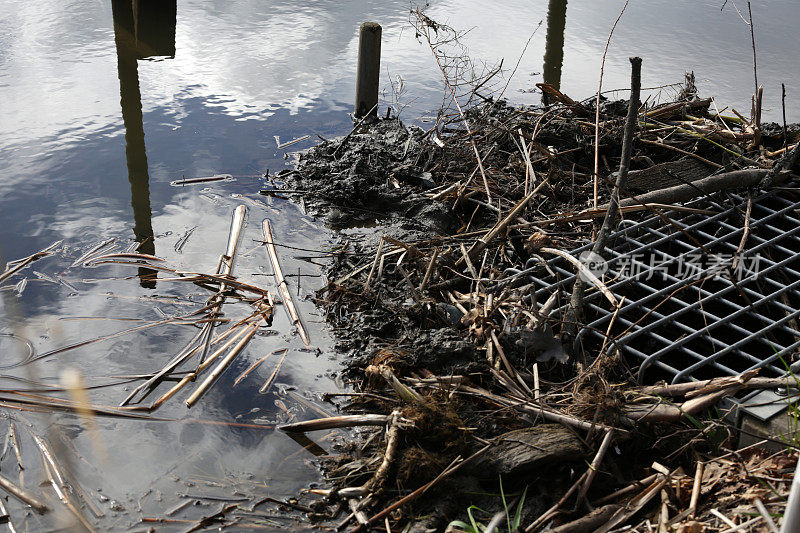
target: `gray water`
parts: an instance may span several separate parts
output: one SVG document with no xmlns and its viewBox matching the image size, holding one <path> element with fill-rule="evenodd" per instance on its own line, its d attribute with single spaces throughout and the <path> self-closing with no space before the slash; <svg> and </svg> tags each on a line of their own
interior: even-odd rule
<svg viewBox="0 0 800 533">
<path fill-rule="evenodd" d="M 320 267 L 300 256 L 321 255 L 333 241 L 329 232 L 288 201 L 258 196 L 264 177 L 292 165 L 291 153 L 350 130 L 358 24 L 369 19 L 383 24 L 381 116 L 391 104 L 405 121 L 424 123 L 442 99 L 442 80 L 426 45 L 417 41 L 408 21 L 409 3 L 398 1 L 224 1 L 132 2 L 128 1 L 0 0 L 0 245 L 0 262 L 27 256 L 63 238 L 63 248 L 5 282 L 0 334 L 18 333 L 28 339 L 38 352 L 130 327 L 128 319 L 157 320 L 209 296 L 191 286 L 143 280 L 122 267 L 84 268 L 69 265 L 96 243 L 114 237 L 122 249 L 135 244 L 181 268 L 212 272 L 225 245 L 232 210 L 242 202 L 251 210 L 236 272 L 244 281 L 275 290 L 259 229 L 262 218 L 272 219 L 285 273 L 300 273 L 299 306 L 311 331 L 313 351 L 306 351 L 279 307 L 273 325 L 255 339 L 200 404 L 188 411 L 181 395 L 155 413 L 173 422 L 97 419 L 99 438 L 86 431 L 85 421 L 72 415 L 2 410 L 2 417 L 17 419 L 27 471 L 24 486 L 41 493 L 38 453 L 22 427 L 30 421 L 34 433 L 47 437 L 106 516 L 92 519 L 102 530 L 136 526 L 141 517 L 160 517 L 193 494 L 288 497 L 318 478 L 313 455 L 284 435 L 269 429 L 211 425 L 217 421 L 269 426 L 292 418 L 314 417 L 289 392 L 314 400 L 341 387 L 331 376 L 337 365 L 322 317 L 308 298 L 324 285 Z M 431 1 L 430 17 L 468 32 L 463 41 L 473 58 L 491 66 L 504 59 L 506 96 L 515 103 L 539 103 L 541 95 L 532 89 L 545 78 L 576 100 L 596 92 L 602 51 L 622 1 L 505 0 L 493 2 Z M 701 93 L 746 115 L 754 85 L 750 31 L 730 2 L 678 1 L 632 0 L 614 33 L 605 68 L 604 90 L 626 88 L 630 55 L 644 57 L 643 84 L 653 87 L 682 82 L 685 72 L 695 71 Z M 55 384 L 66 367 L 79 370 L 89 386 L 109 376 L 155 371 L 195 333 L 187 326 L 169 326 L 118 338 L 3 371 L 1 387 L 21 388 L 9 375 Z M 792 0 L 753 1 L 759 81 L 765 88 L 765 118 L 773 121 L 781 118 L 780 83 L 787 84 L 787 120 L 800 121 L 800 72 L 794 40 L 800 5 Z M 261 356 L 284 347 L 290 351 L 270 394 L 256 392 L 278 363 L 273 356 L 234 388 L 231 381 Z M 35 517 L 13 500 L 7 505 L 19 530 L 64 525 L 50 515 Z M 94 404 L 115 405 L 128 393 L 123 386 L 88 391 Z M 234 180 L 176 188 L 170 180 L 227 173 Z M 17 343 L 0 335 L 0 367 L 15 363 Z M 173 518 L 187 520 L 215 512 L 219 501 L 180 511 Z M 0 462 L 0 471 L 16 480 L 16 460 L 9 450 Z M 281 150 L 278 144 L 306 135 L 311 138 Z M 651 93 L 668 99 L 677 89 L 668 86 Z M 193 227 L 194 231 L 179 252 L 177 242 Z M 160 524 L 159 528 L 185 529 L 187 524 Z M 330 451 L 331 439 L 320 440 L 322 448 Z M 28 278 L 20 295 L 13 287 Z M 7 422 L 0 420 L 0 435 L 6 435 Z"/>
</svg>

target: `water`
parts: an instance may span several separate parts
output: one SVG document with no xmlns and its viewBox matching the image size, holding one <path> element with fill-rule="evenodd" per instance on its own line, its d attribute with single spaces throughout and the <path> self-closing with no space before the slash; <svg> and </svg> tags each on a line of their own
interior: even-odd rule
<svg viewBox="0 0 800 533">
<path fill-rule="evenodd" d="M 181 268 L 212 272 L 224 249 L 232 210 L 243 202 L 251 211 L 237 271 L 244 281 L 275 289 L 258 231 L 263 217 L 272 219 L 278 244 L 322 252 L 333 237 L 290 202 L 257 196 L 264 171 L 274 173 L 292 163 L 287 153 L 349 131 L 358 24 L 371 19 L 383 24 L 383 70 L 381 112 L 394 103 L 405 120 L 422 122 L 442 99 L 441 79 L 427 47 L 417 41 L 408 23 L 408 3 L 399 1 L 288 2 L 224 1 L 135 2 L 126 1 L 0 0 L 0 228 L 0 257 L 6 260 L 27 256 L 63 238 L 63 248 L 8 281 L 0 326 L 1 366 L 13 363 L 18 343 L 6 334 L 15 332 L 30 340 L 37 352 L 124 329 L 139 322 L 118 319 L 152 320 L 187 309 L 186 300 L 202 301 L 209 296 L 196 286 L 141 280 L 134 269 L 69 267 L 76 258 L 100 241 L 115 237 L 122 248 L 135 244 Z M 258 336 L 198 406 L 187 411 L 180 395 L 154 414 L 172 422 L 97 418 L 99 438 L 86 431 L 86 423 L 73 415 L 4 411 L 17 419 L 26 470 L 25 486 L 41 494 L 39 456 L 23 425 L 30 420 L 34 432 L 47 437 L 106 516 L 92 519 L 104 529 L 134 526 L 142 516 L 160 517 L 193 494 L 287 497 L 318 478 L 312 454 L 278 431 L 209 424 L 227 422 L 270 425 L 290 418 L 281 406 L 301 418 L 315 417 L 289 395 L 287 389 L 316 401 L 323 392 L 337 390 L 330 336 L 309 297 L 324 284 L 319 267 L 299 257 L 319 254 L 280 246 L 285 273 L 302 275 L 299 302 L 316 351 L 305 351 L 280 307 L 268 336 Z M 541 95 L 530 90 L 545 78 L 576 99 L 596 92 L 601 52 L 623 2 L 501 1 L 448 0 L 432 2 L 429 13 L 434 19 L 470 31 L 463 40 L 475 58 L 517 69 L 505 92 L 514 102 L 537 103 Z M 721 12 L 722 2 L 632 0 L 614 35 L 606 64 L 604 89 L 622 89 L 628 84 L 630 55 L 644 56 L 643 83 L 651 87 L 682 81 L 684 72 L 694 70 L 702 93 L 747 115 L 754 82 L 749 31 L 729 2 Z M 78 368 L 88 384 L 100 383 L 101 377 L 155 371 L 195 333 L 186 326 L 169 326 L 122 337 L 0 372 L 55 384 L 65 368 Z M 765 88 L 765 119 L 780 119 L 780 82 L 787 84 L 786 118 L 800 121 L 800 71 L 792 40 L 800 6 L 791 0 L 753 1 L 760 82 Z M 284 347 L 290 350 L 270 394 L 256 393 L 278 363 L 273 355 L 234 388 L 231 382 L 261 356 Z M 173 179 L 219 174 L 233 174 L 235 180 L 176 188 L 168 185 Z M 121 386 L 90 390 L 93 403 L 115 406 L 128 392 Z M 40 521 L 12 500 L 8 506 L 17 524 L 39 529 Z M 175 512 L 174 519 L 191 519 L 217 511 L 219 501 Z M 7 452 L 0 469 L 16 481 L 15 454 Z M 282 150 L 277 144 L 305 135 L 312 138 Z M 10 289 L 25 276 L 28 280 L 18 298 Z M 193 232 L 179 253 L 175 244 L 193 227 Z M 3 377 L 2 387 L 19 388 L 25 385 Z M 245 312 L 245 305 L 230 308 L 232 317 Z M 48 527 L 59 523 L 48 514 L 42 519 Z M 101 500 L 100 491 L 121 506 Z M 187 524 L 161 524 L 182 530 Z"/>
</svg>

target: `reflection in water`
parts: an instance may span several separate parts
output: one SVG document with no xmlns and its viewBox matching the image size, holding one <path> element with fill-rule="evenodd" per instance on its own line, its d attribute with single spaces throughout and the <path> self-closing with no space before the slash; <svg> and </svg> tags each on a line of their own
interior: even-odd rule
<svg viewBox="0 0 800 533">
<path fill-rule="evenodd" d="M 564 51 L 565 32 L 567 0 L 549 0 L 547 19 L 546 45 L 544 57 L 543 76 L 544 83 L 548 84 L 557 89 L 560 89 Z M 543 93 L 543 99 L 547 100 L 547 93 Z"/>
<path fill-rule="evenodd" d="M 112 5 L 120 87 L 122 115 L 126 133 L 126 157 L 131 189 L 131 203 L 134 214 L 134 234 L 141 253 L 155 254 L 154 233 L 152 228 L 148 168 L 138 74 L 138 60 L 156 56 L 175 57 L 176 0 L 112 0 Z M 155 288 L 155 271 L 143 268 L 139 271 L 142 287 Z"/>
</svg>

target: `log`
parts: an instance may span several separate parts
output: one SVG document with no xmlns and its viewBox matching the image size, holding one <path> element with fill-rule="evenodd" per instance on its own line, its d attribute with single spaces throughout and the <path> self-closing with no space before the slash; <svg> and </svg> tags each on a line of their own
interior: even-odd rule
<svg viewBox="0 0 800 533">
<path fill-rule="evenodd" d="M 688 184 L 683 184 L 661 189 L 638 195 L 634 198 L 629 198 L 620 202 L 620 207 L 628 207 L 645 203 L 677 203 L 691 200 L 702 195 L 715 193 L 724 190 L 750 187 L 756 185 L 770 173 L 768 169 L 744 169 L 716 175 L 701 179 Z M 608 209 L 608 203 L 601 208 Z"/>
<path fill-rule="evenodd" d="M 495 441 L 495 445 L 476 461 L 471 469 L 475 475 L 495 477 L 499 474 L 505 476 L 514 476 L 528 473 L 541 465 L 585 459 L 586 455 L 580 439 L 569 428 L 556 424 L 543 424 L 534 427 L 511 431 L 500 436 Z"/>
</svg>

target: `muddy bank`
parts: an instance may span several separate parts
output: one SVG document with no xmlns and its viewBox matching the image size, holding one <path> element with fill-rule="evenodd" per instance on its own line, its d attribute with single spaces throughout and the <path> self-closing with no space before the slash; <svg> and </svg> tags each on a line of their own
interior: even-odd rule
<svg viewBox="0 0 800 533">
<path fill-rule="evenodd" d="M 712 462 L 738 438 L 736 427 L 698 424 L 695 416 L 754 377 L 754 372 L 718 385 L 723 392 L 703 403 L 676 395 L 667 406 L 635 382 L 633 364 L 608 342 L 585 343 L 577 353 L 566 341 L 568 326 L 580 328 L 585 319 L 580 312 L 568 319 L 569 293 L 559 289 L 544 298 L 535 281 L 552 274 L 553 261 L 564 261 L 570 250 L 593 240 L 606 209 L 598 208 L 608 201 L 619 164 L 627 102 L 602 102 L 598 153 L 594 153 L 594 103 L 578 103 L 551 89 L 557 103 L 545 108 L 518 108 L 490 101 L 427 131 L 391 119 L 360 125 L 344 138 L 323 143 L 300 155 L 296 169 L 282 177 L 289 189 L 300 192 L 304 206 L 340 230 L 343 248 L 327 271 L 328 287 L 317 296 L 337 334 L 337 349 L 345 356 L 344 374 L 356 388 L 345 411 L 379 418 L 380 426 L 325 465 L 333 487 L 320 492 L 328 496 L 329 508 L 317 518 L 337 517 L 358 530 L 386 522 L 399 530 L 443 529 L 454 520 L 501 523 L 509 520 L 528 531 L 581 519 L 588 531 L 609 524 L 640 523 L 665 487 L 684 487 L 685 497 L 666 503 L 677 516 L 689 506 L 687 488 L 698 467 L 698 456 Z M 627 198 L 744 169 L 789 180 L 797 162 L 797 128 L 759 124 L 717 116 L 689 85 L 676 101 L 640 109 L 628 188 L 618 193 Z M 628 222 L 676 209 L 664 201 L 624 210 Z M 696 485 L 707 490 L 693 516 L 703 516 L 699 506 L 712 505 L 714 484 L 706 485 L 701 471 Z M 601 178 L 595 198 L 592 178 L 595 158 Z M 345 427 L 364 424 L 356 417 L 341 422 Z M 632 497 L 648 498 L 632 511 Z M 616 499 L 605 497 L 627 487 Z M 676 524 L 688 523 L 688 512 Z"/>
<path fill-rule="evenodd" d="M 429 148 L 428 135 L 418 127 L 407 126 L 398 120 L 384 120 L 363 125 L 344 138 L 333 141 L 325 141 L 310 150 L 300 154 L 297 168 L 284 176 L 289 184 L 301 191 L 304 204 L 311 214 L 321 215 L 329 225 L 335 228 L 361 227 L 390 223 L 396 228 L 422 235 L 445 234 L 453 230 L 454 220 L 449 210 L 439 202 L 431 202 L 424 192 L 435 187 L 431 172 L 426 170 L 437 153 Z"/>
</svg>

